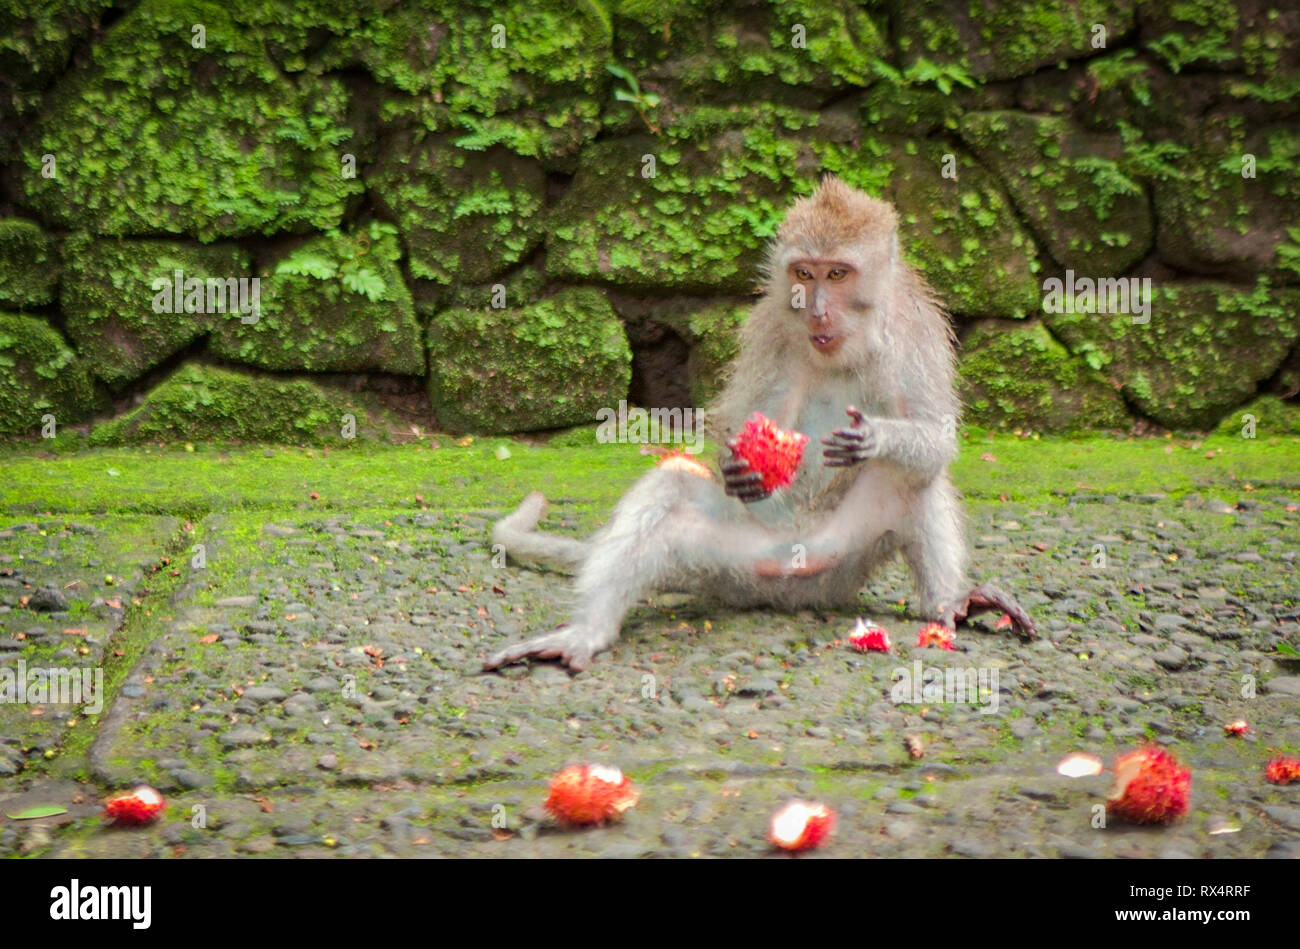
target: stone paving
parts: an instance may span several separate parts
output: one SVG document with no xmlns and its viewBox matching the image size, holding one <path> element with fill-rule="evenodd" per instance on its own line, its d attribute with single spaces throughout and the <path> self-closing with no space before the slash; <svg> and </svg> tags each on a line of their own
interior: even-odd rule
<svg viewBox="0 0 1300 949">
<path fill-rule="evenodd" d="M 0 815 L 44 803 L 69 808 L 54 818 L 0 821 L 0 854 L 60 856 L 755 856 L 773 852 L 764 839 L 770 812 L 791 795 L 825 800 L 840 817 L 826 856 L 1300 856 L 1300 786 L 1276 787 L 1262 780 L 1268 757 L 1300 751 L 1300 664 L 1278 658 L 1278 642 L 1300 643 L 1300 492 L 1247 498 L 1070 496 L 1045 505 L 970 503 L 973 575 L 1013 591 L 1037 619 L 1044 636 L 1028 646 L 983 620 L 959 631 L 957 652 L 914 648 L 920 621 L 901 612 L 909 587 L 901 562 L 881 573 L 863 595 L 863 613 L 890 629 L 895 654 L 856 654 L 844 643 L 853 614 L 730 612 L 682 595 L 658 596 L 633 611 L 618 646 L 580 676 L 545 663 L 480 674 L 481 658 L 504 643 L 565 619 L 567 577 L 494 563 L 485 534 L 496 511 L 355 510 L 344 516 L 231 512 L 196 518 L 153 516 L 7 517 L 0 521 L 0 669 L 102 667 L 112 696 L 103 715 L 54 701 L 0 704 Z M 1074 750 L 1112 757 L 1151 739 L 1170 746 L 1193 771 L 1193 813 L 1172 827 L 1093 826 L 1111 778 L 1060 778 L 1054 766 Z M 643 797 L 622 823 L 578 832 L 553 826 L 540 809 L 552 773 L 577 761 L 616 764 L 633 777 Z M 168 797 L 167 819 L 143 830 L 106 828 L 98 812 L 108 790 L 151 783 Z M 936 669 L 983 674 L 975 704 L 917 694 L 891 699 L 896 670 Z M 542 526 L 560 530 L 580 518 L 559 500 Z M 1245 738 L 1226 738 L 1222 725 L 1242 717 L 1254 728 Z"/>
</svg>

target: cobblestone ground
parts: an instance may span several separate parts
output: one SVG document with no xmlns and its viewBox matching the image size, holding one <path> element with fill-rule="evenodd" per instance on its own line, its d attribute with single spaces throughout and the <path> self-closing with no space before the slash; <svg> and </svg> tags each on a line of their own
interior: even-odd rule
<svg viewBox="0 0 1300 949">
<path fill-rule="evenodd" d="M 957 652 L 913 648 L 921 622 L 901 612 L 909 581 L 900 562 L 863 591 L 863 612 L 891 630 L 895 654 L 855 654 L 843 642 L 852 614 L 729 612 L 680 595 L 656 597 L 631 614 L 619 645 L 579 676 L 545 663 L 480 674 L 485 653 L 565 619 L 567 577 L 493 564 L 485 527 L 499 513 L 357 509 L 345 515 L 222 513 L 187 521 L 183 516 L 8 517 L 0 521 L 0 668 L 101 666 L 118 693 L 98 720 L 52 700 L 0 705 L 0 815 L 56 803 L 68 813 L 38 820 L 0 820 L 0 854 L 63 856 L 752 856 L 772 853 L 764 838 L 769 814 L 790 795 L 824 800 L 840 814 L 827 856 L 1300 856 L 1300 786 L 1275 787 L 1262 779 L 1268 757 L 1300 750 L 1300 665 L 1277 658 L 1278 642 L 1300 643 L 1299 493 L 1241 497 L 1073 496 L 1045 505 L 970 503 L 973 573 L 1020 596 L 1044 633 L 1029 646 L 981 621 L 959 632 Z M 1054 766 L 1074 750 L 1112 757 L 1151 738 L 1170 746 L 1193 771 L 1193 813 L 1172 827 L 1093 826 L 1111 778 L 1060 778 Z M 567 763 L 618 764 L 635 779 L 643 798 L 623 823 L 583 832 L 553 827 L 539 810 L 549 776 Z M 891 698 L 895 669 L 984 670 L 989 687 L 974 704 Z M 107 828 L 98 815 L 104 793 L 144 781 L 167 794 L 166 820 L 138 831 Z M 1223 724 L 1242 717 L 1254 728 L 1245 738 L 1225 737 Z M 570 512 L 555 502 L 544 525 L 562 530 Z M 905 737 L 923 742 L 923 758 L 909 758 Z"/>
</svg>

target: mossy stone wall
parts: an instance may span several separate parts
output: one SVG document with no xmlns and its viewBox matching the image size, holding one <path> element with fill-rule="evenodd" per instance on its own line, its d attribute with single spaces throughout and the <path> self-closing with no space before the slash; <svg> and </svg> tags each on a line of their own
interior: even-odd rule
<svg viewBox="0 0 1300 949">
<path fill-rule="evenodd" d="M 1300 389 L 1300 9 L 1272 0 L 934 0 L 580 0 L 381 0 L 362 6 L 325 0 L 0 1 L 0 429 L 10 436 L 95 420 L 97 440 L 222 438 L 328 441 L 343 415 L 366 411 L 314 374 L 361 373 L 427 393 L 431 424 L 448 431 L 517 432 L 581 424 L 629 394 L 705 401 L 716 393 L 782 211 L 828 171 L 898 204 L 904 252 L 946 300 L 959 329 L 968 422 L 1038 432 L 1128 428 L 1136 422 L 1203 431 Z M 1044 281 L 1067 278 L 1151 280 L 1150 319 L 1045 306 Z M 154 306 L 155 281 L 178 271 L 201 281 L 259 280 L 257 317 Z M 670 371 L 636 346 L 675 335 Z M 634 363 L 679 380 L 663 393 L 632 377 Z M 268 411 L 263 400 L 300 399 L 299 412 Z"/>
</svg>

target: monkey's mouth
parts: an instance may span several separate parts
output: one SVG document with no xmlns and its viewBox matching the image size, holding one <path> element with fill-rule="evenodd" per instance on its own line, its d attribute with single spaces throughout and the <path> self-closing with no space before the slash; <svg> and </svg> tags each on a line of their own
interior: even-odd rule
<svg viewBox="0 0 1300 949">
<path fill-rule="evenodd" d="M 830 354 L 834 352 L 842 345 L 843 341 L 841 337 L 831 335 L 819 334 L 810 336 L 810 340 L 815 348 L 820 352 L 824 354 Z"/>
</svg>

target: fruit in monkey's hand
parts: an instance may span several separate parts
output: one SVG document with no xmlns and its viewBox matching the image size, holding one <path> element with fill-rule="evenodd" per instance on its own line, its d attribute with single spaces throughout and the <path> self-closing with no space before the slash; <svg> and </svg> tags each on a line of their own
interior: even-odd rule
<svg viewBox="0 0 1300 949">
<path fill-rule="evenodd" d="M 849 635 L 849 641 L 852 647 L 859 652 L 876 651 L 888 653 L 892 647 L 887 631 L 884 627 L 865 622 L 862 618 L 858 618 L 855 626 Z"/>
<path fill-rule="evenodd" d="M 552 779 L 549 795 L 544 805 L 545 809 L 563 823 L 578 826 L 603 824 L 607 820 L 616 820 L 639 801 L 640 794 L 617 767 L 598 765 L 575 765 L 564 768 Z"/>
<path fill-rule="evenodd" d="M 760 413 L 755 412 L 732 442 L 733 452 L 739 457 L 744 459 L 752 470 L 761 474 L 763 489 L 768 492 L 788 487 L 793 481 L 809 438 L 802 433 L 782 430 Z"/>
<path fill-rule="evenodd" d="M 110 797 L 105 803 L 104 816 L 119 824 L 128 825 L 142 825 L 152 822 L 160 816 L 165 804 L 163 797 L 158 791 L 147 785 L 141 785 L 129 791 Z"/>
<path fill-rule="evenodd" d="M 922 648 L 930 646 L 935 646 L 946 651 L 955 651 L 954 640 L 955 632 L 939 623 L 931 622 L 922 628 L 918 633 L 917 648 Z"/>
<path fill-rule="evenodd" d="M 1114 768 L 1116 783 L 1107 803 L 1108 812 L 1134 823 L 1167 823 L 1182 817 L 1188 810 L 1190 798 L 1191 771 L 1181 766 L 1170 751 L 1155 745 L 1151 745 L 1117 757 Z"/>
<path fill-rule="evenodd" d="M 1300 782 L 1300 758 L 1291 758 L 1284 756 L 1280 756 L 1269 761 L 1266 766 L 1265 777 L 1268 782 L 1279 785 L 1285 785 L 1295 782 Z"/>
<path fill-rule="evenodd" d="M 775 845 L 783 849 L 794 851 L 816 848 L 829 836 L 835 825 L 835 813 L 822 803 L 791 800 L 773 815 L 769 829 L 769 840 Z"/>
</svg>

